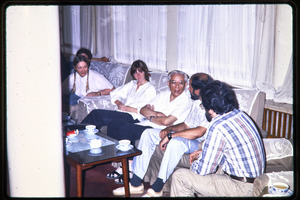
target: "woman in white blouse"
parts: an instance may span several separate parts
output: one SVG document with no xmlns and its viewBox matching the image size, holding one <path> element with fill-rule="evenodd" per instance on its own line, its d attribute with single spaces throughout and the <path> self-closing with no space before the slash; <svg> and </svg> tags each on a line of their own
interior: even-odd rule
<svg viewBox="0 0 300 200">
<path fill-rule="evenodd" d="M 83 55 L 79 55 L 74 58 L 73 63 L 74 73 L 68 76 L 64 81 L 62 85 L 62 91 L 64 95 L 64 102 L 67 102 L 72 105 L 76 105 L 78 100 L 82 97 L 87 96 L 95 96 L 108 95 L 115 88 L 104 76 L 97 72 L 89 69 L 90 63 L 89 59 Z"/>
<path fill-rule="evenodd" d="M 149 82 L 150 73 L 146 64 L 141 60 L 137 60 L 132 63 L 130 71 L 131 75 L 134 79 L 128 83 L 121 87 L 117 88 L 110 93 L 111 102 L 117 105 L 118 109 L 116 111 L 110 110 L 96 109 L 89 113 L 81 123 L 82 124 L 91 124 L 96 125 L 99 129 L 103 126 L 109 124 L 113 120 L 123 120 L 127 122 L 135 123 L 140 121 L 144 117 L 139 114 L 139 109 L 149 103 L 156 95 L 156 90 L 152 83 Z"/>
</svg>

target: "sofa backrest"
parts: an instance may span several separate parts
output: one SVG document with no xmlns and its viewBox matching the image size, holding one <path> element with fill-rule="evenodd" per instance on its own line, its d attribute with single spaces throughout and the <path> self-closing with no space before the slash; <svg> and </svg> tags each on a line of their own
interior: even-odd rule
<svg viewBox="0 0 300 200">
<path fill-rule="evenodd" d="M 165 72 L 150 72 L 151 76 L 150 77 L 150 81 L 154 86 L 156 89 L 157 93 L 159 93 L 165 91 L 169 89 L 168 84 L 168 74 Z"/>
<path fill-rule="evenodd" d="M 90 69 L 94 70 L 105 76 L 114 86 L 115 88 L 119 87 L 132 80 L 132 78 L 129 71 L 130 67 L 130 65 L 119 63 L 106 62 L 96 61 L 91 61 L 90 65 Z"/>
<path fill-rule="evenodd" d="M 255 121 L 258 128 L 262 129 L 263 118 L 263 114 L 265 102 L 265 93 L 257 90 L 258 89 L 234 89 L 237 98 L 239 103 L 239 109 L 245 112 Z"/>
</svg>

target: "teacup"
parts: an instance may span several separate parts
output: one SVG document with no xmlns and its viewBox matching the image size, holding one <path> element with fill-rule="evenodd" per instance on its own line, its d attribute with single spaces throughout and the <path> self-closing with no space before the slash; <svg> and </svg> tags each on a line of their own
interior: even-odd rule
<svg viewBox="0 0 300 200">
<path fill-rule="evenodd" d="M 90 145 L 92 149 L 99 148 L 102 146 L 102 142 L 103 143 L 101 139 L 93 139 L 90 141 Z"/>
<path fill-rule="evenodd" d="M 93 133 L 95 131 L 96 127 L 95 125 L 89 125 L 85 126 L 86 129 L 89 133 Z"/>
<path fill-rule="evenodd" d="M 130 146 L 131 141 L 126 139 L 121 140 L 119 141 L 119 145 L 120 149 L 128 149 Z"/>
<path fill-rule="evenodd" d="M 274 182 L 269 188 L 269 193 L 272 194 L 284 194 L 288 192 L 289 190 L 289 185 L 281 182 Z"/>
</svg>

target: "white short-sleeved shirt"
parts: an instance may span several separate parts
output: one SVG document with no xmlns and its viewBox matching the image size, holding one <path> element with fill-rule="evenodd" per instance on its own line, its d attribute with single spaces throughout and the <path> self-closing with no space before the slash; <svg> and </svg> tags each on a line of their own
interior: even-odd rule
<svg viewBox="0 0 300 200">
<path fill-rule="evenodd" d="M 168 90 L 157 95 L 155 99 L 151 102 L 151 105 L 153 105 L 155 111 L 161 112 L 167 116 L 171 115 L 177 118 L 177 119 L 174 123 L 174 125 L 179 123 L 184 122 L 190 111 L 192 104 L 191 100 L 189 96 L 186 92 L 184 92 L 172 101 L 170 102 L 171 91 L 169 90 Z M 150 126 L 154 128 L 164 129 L 167 126 L 158 125 L 146 119 L 136 124 L 146 126 Z"/>
<path fill-rule="evenodd" d="M 194 100 L 192 106 L 191 110 L 188 116 L 184 122 L 189 128 L 195 128 L 201 126 L 207 128 L 209 124 L 205 116 L 205 110 L 204 108 L 200 106 L 202 102 L 199 100 Z"/>
<path fill-rule="evenodd" d="M 193 103 L 191 110 L 188 116 L 184 122 L 189 128 L 195 128 L 201 126 L 207 128 L 209 125 L 209 123 L 206 118 L 205 113 L 205 109 L 199 105 L 202 103 L 200 100 L 194 100 Z M 205 133 L 202 137 L 198 138 L 196 139 L 201 142 L 202 141 L 205 139 Z"/>
<path fill-rule="evenodd" d="M 89 70 L 89 90 L 87 91 L 86 92 L 87 76 L 81 77 L 76 71 L 76 84 L 75 82 L 76 89 L 75 94 L 78 96 L 83 97 L 87 95 L 88 93 L 93 92 L 97 92 L 104 89 L 109 89 L 113 88 L 113 86 L 104 76 L 97 72 L 93 70 Z M 64 80 L 62 86 L 62 90 L 64 94 L 68 94 L 73 88 L 74 80 L 74 74 L 72 73 Z"/>
<path fill-rule="evenodd" d="M 156 90 L 152 83 L 148 82 L 140 86 L 139 86 L 138 90 L 136 90 L 137 86 L 137 80 L 133 80 L 128 83 L 122 86 L 117 88 L 110 93 L 111 101 L 114 104 L 116 100 L 118 100 L 122 102 L 126 106 L 130 106 L 136 108 L 140 108 L 144 106 L 150 102 L 155 98 L 156 94 Z M 126 112 L 130 114 L 131 114 L 134 119 L 139 119 L 140 121 L 143 117 L 143 116 L 139 114 L 130 112 Z M 123 112 L 125 111 L 122 111 L 118 110 L 118 111 Z"/>
</svg>

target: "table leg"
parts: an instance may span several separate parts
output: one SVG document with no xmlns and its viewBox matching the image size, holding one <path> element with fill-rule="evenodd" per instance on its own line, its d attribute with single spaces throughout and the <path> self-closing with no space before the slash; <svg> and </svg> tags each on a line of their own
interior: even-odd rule
<svg viewBox="0 0 300 200">
<path fill-rule="evenodd" d="M 127 158 L 122 158 L 122 167 L 123 175 L 124 183 L 125 193 L 125 197 L 130 197 L 129 184 L 128 165 Z"/>
<path fill-rule="evenodd" d="M 65 160 L 64 164 L 65 168 L 65 189 L 66 197 L 69 197 L 70 195 L 70 176 L 71 170 L 70 172 L 71 168 L 70 166 Z"/>
<path fill-rule="evenodd" d="M 82 197 L 82 169 L 80 165 L 76 165 L 76 172 L 77 188 L 77 197 Z"/>
</svg>

